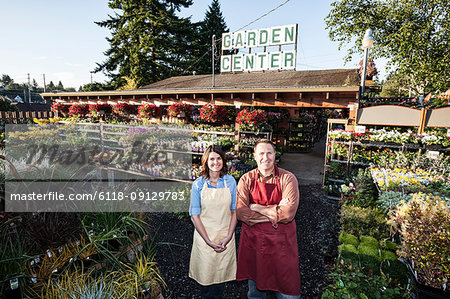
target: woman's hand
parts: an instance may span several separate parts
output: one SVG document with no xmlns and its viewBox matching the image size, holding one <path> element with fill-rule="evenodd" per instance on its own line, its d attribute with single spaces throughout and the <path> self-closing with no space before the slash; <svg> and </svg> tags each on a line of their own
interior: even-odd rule
<svg viewBox="0 0 450 299">
<path fill-rule="evenodd" d="M 211 241 L 210 240 L 207 244 L 217 252 L 219 253 L 224 251 L 226 248 L 227 247 L 222 244 L 222 241 L 218 243 Z"/>
</svg>

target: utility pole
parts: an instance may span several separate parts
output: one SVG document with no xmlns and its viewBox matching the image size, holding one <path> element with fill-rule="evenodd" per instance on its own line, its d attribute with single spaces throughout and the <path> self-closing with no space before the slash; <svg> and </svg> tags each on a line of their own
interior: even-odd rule
<svg viewBox="0 0 450 299">
<path fill-rule="evenodd" d="M 91 84 L 93 84 L 93 76 L 91 71 L 90 74 Z"/>
<path fill-rule="evenodd" d="M 216 36 L 214 35 L 212 35 L 212 86 L 214 89 L 215 85 L 215 48 L 216 44 L 215 40 Z"/>
<path fill-rule="evenodd" d="M 28 102 L 31 103 L 31 98 L 30 83 L 30 73 L 28 73 Z"/>
<path fill-rule="evenodd" d="M 46 91 L 46 87 L 45 74 L 43 74 L 44 90 L 45 93 Z"/>
</svg>

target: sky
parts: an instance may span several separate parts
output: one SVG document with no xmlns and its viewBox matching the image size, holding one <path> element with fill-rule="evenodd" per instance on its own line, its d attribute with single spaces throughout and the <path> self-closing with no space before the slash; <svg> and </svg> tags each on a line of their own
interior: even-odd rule
<svg viewBox="0 0 450 299">
<path fill-rule="evenodd" d="M 31 80 L 35 79 L 39 86 L 43 86 L 43 73 L 47 84 L 51 81 L 56 85 L 60 80 L 65 87 L 73 87 L 77 89 L 84 84 L 90 83 L 91 79 L 96 82 L 105 82 L 108 78 L 102 73 L 91 73 L 99 63 L 106 59 L 103 53 L 108 49 L 108 43 L 105 38 L 109 36 L 108 29 L 100 27 L 93 22 L 107 19 L 114 11 L 109 8 L 106 0 L 0 0 L 0 74 L 7 74 L 18 83 L 27 82 L 29 73 Z M 292 24 L 298 24 L 297 70 L 312 70 L 350 68 L 356 68 L 362 56 L 354 57 L 352 61 L 344 64 L 345 50 L 338 50 L 338 43 L 330 41 L 324 20 L 330 10 L 330 4 L 335 0 L 290 0 L 288 3 L 244 29 L 255 29 Z M 286 1 L 287 0 L 221 0 L 221 9 L 228 27 L 233 32 L 248 24 Z M 179 13 L 183 17 L 191 17 L 191 21 L 196 22 L 202 20 L 212 0 L 193 0 L 193 5 Z M 381 78 L 386 77 L 385 61 L 375 60 Z"/>
</svg>

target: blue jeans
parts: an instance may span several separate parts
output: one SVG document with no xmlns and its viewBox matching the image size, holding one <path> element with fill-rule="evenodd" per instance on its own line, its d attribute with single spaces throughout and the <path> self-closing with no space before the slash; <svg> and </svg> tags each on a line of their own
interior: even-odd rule
<svg viewBox="0 0 450 299">
<path fill-rule="evenodd" d="M 221 284 L 214 284 L 206 286 L 199 285 L 201 298 L 204 299 L 218 299 L 222 298 L 222 296 L 225 284 L 223 283 L 219 283 Z"/>
<path fill-rule="evenodd" d="M 258 290 L 256 286 L 256 282 L 252 280 L 248 279 L 248 288 L 249 288 L 247 296 L 248 296 L 248 299 L 265 299 L 266 297 L 266 292 Z M 301 295 L 296 296 L 288 295 L 278 292 L 275 292 L 276 296 L 277 299 L 300 299 Z"/>
</svg>

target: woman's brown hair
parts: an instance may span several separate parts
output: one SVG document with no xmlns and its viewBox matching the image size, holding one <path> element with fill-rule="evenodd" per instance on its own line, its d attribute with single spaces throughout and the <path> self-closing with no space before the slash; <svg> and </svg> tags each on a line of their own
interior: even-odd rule
<svg viewBox="0 0 450 299">
<path fill-rule="evenodd" d="M 220 177 L 221 177 L 228 173 L 228 167 L 226 163 L 226 159 L 225 154 L 221 148 L 219 146 L 215 145 L 210 145 L 206 150 L 203 155 L 201 161 L 201 166 L 202 166 L 201 170 L 200 175 L 207 179 L 209 178 L 209 172 L 208 161 L 210 153 L 213 152 L 219 154 L 222 159 L 223 163 L 222 169 L 221 169 L 220 173 Z"/>
</svg>

